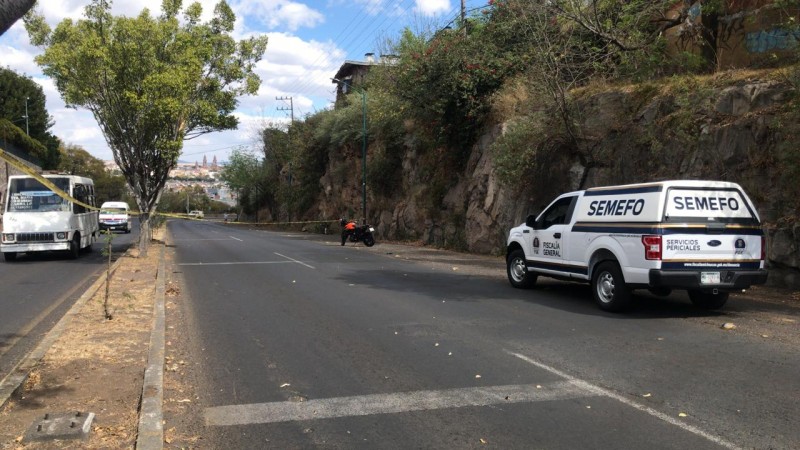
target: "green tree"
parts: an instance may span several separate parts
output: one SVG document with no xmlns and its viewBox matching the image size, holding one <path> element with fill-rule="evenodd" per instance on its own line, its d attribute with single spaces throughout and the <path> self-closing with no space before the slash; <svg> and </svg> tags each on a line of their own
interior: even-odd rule
<svg viewBox="0 0 800 450">
<path fill-rule="evenodd" d="M 120 175 L 116 175 L 107 170 L 103 161 L 93 156 L 81 147 L 73 145 L 65 145 L 59 150 L 62 155 L 58 169 L 63 172 L 76 175 L 85 176 L 93 179 L 98 205 L 106 201 L 129 201 L 128 191 L 124 177 Z"/>
<path fill-rule="evenodd" d="M 266 206 L 271 209 L 274 205 L 275 193 L 270 177 L 272 170 L 268 171 L 266 161 L 261 159 L 250 151 L 242 149 L 236 149 L 230 154 L 228 163 L 220 173 L 220 177 L 228 186 L 232 190 L 237 192 L 239 206 L 244 214 L 256 214 L 261 206 Z"/>
<path fill-rule="evenodd" d="M 80 146 L 72 145 L 65 145 L 61 147 L 62 157 L 58 169 L 60 171 L 71 174 L 89 177 L 95 179 L 105 174 L 105 165 L 103 161 L 93 156 L 87 151 Z"/>
<path fill-rule="evenodd" d="M 36 140 L 46 148 L 46 152 L 37 155 L 44 170 L 57 169 L 60 155 L 59 150 L 60 140 L 50 132 L 53 122 L 45 107 L 46 98 L 40 85 L 28 77 L 20 75 L 12 70 L 5 68 L 0 68 L 0 118 L 4 118 L 18 127 L 31 138 Z"/>
<path fill-rule="evenodd" d="M 188 5 L 181 19 L 182 0 L 162 0 L 162 15 L 154 18 L 146 8 L 136 17 L 111 16 L 109 0 L 92 0 L 85 10 L 85 20 L 64 20 L 52 32 L 39 14 L 27 17 L 26 26 L 34 44 L 44 48 L 44 53 L 36 59 L 46 75 L 54 79 L 57 88 L 68 105 L 84 107 L 92 112 L 113 152 L 114 158 L 132 190 L 141 213 L 139 250 L 145 255 L 151 238 L 150 216 L 155 212 L 170 170 L 175 167 L 184 141 L 206 133 L 237 128 L 238 121 L 233 115 L 238 96 L 256 93 L 261 81 L 253 69 L 266 49 L 267 37 L 253 37 L 237 42 L 230 36 L 236 18 L 226 2 L 222 0 L 216 5 L 212 19 L 206 23 L 199 21 L 203 10 L 198 2 Z"/>
</svg>

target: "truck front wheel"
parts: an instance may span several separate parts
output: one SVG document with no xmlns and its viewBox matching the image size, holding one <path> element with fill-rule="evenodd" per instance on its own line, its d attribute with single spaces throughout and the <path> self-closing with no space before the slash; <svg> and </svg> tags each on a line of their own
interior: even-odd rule
<svg viewBox="0 0 800 450">
<path fill-rule="evenodd" d="M 613 261 L 604 261 L 594 269 L 592 279 L 592 290 L 594 299 L 600 308 L 606 311 L 616 312 L 621 311 L 629 307 L 631 302 L 631 291 L 625 283 L 620 269 L 617 263 Z"/>
<path fill-rule="evenodd" d="M 6 262 L 11 262 L 15 261 L 17 257 L 17 253 L 15 252 L 7 252 L 3 254 Z"/>
<path fill-rule="evenodd" d="M 508 278 L 512 286 L 516 288 L 527 289 L 533 287 L 537 279 L 537 275 L 527 270 L 526 260 L 524 250 L 518 249 L 513 251 L 512 251 L 507 260 L 507 272 Z"/>
<path fill-rule="evenodd" d="M 70 259 L 77 259 L 80 255 L 80 246 L 81 242 L 80 239 L 80 235 L 76 233 L 70 243 L 68 254 Z"/>
</svg>

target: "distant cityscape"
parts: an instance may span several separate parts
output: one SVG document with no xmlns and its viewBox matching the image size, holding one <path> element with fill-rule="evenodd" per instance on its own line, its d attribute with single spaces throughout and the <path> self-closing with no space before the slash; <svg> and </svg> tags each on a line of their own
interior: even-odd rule
<svg viewBox="0 0 800 450">
<path fill-rule="evenodd" d="M 201 186 L 206 194 L 210 199 L 222 202 L 232 206 L 236 205 L 236 196 L 219 177 L 219 172 L 223 166 L 218 163 L 216 156 L 214 156 L 209 164 L 206 156 L 203 157 L 202 161 L 188 162 L 179 161 L 177 167 L 170 172 L 165 188 L 169 192 L 181 192 L 195 186 Z M 114 161 L 105 161 L 106 169 L 112 171 L 120 170 Z"/>
</svg>

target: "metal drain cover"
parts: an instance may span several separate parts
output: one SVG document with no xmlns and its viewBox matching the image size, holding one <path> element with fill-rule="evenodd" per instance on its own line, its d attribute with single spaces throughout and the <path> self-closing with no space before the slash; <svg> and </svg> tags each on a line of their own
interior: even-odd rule
<svg viewBox="0 0 800 450">
<path fill-rule="evenodd" d="M 91 427 L 95 414 L 83 412 L 74 412 L 72 413 L 48 413 L 36 420 L 28 429 L 25 435 L 24 441 L 40 441 L 62 439 L 82 439 L 87 437 Z"/>
</svg>

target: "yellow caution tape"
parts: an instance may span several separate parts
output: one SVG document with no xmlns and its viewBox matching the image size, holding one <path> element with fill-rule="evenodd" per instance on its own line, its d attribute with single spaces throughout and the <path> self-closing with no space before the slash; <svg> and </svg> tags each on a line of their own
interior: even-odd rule
<svg viewBox="0 0 800 450">
<path fill-rule="evenodd" d="M 267 226 L 282 225 L 305 224 L 310 224 L 338 222 L 339 219 L 331 219 L 329 220 L 305 221 L 296 221 L 274 222 L 250 222 L 230 221 L 227 223 L 244 225 Z"/>
<path fill-rule="evenodd" d="M 79 205 L 91 210 L 99 210 L 99 208 L 82 202 L 72 197 L 67 193 L 62 190 L 42 175 L 37 173 L 19 159 L 0 148 L 0 159 L 3 159 L 21 172 L 34 178 L 61 198 Z"/>
<path fill-rule="evenodd" d="M 59 188 L 49 180 L 33 170 L 18 158 L 0 148 L 0 158 L 25 174 L 34 178 L 60 197 L 66 200 L 82 206 L 91 210 L 100 211 L 99 207 L 89 205 L 74 198 Z M 325 223 L 337 222 L 340 219 L 332 219 L 330 220 L 308 221 L 264 222 L 228 222 L 245 225 L 268 226 L 283 225 Z M 185 219 L 199 221 L 206 221 L 183 213 L 169 213 L 157 212 L 152 214 L 179 219 Z M 132 215 L 141 215 L 141 213 L 136 211 L 128 211 Z"/>
</svg>

